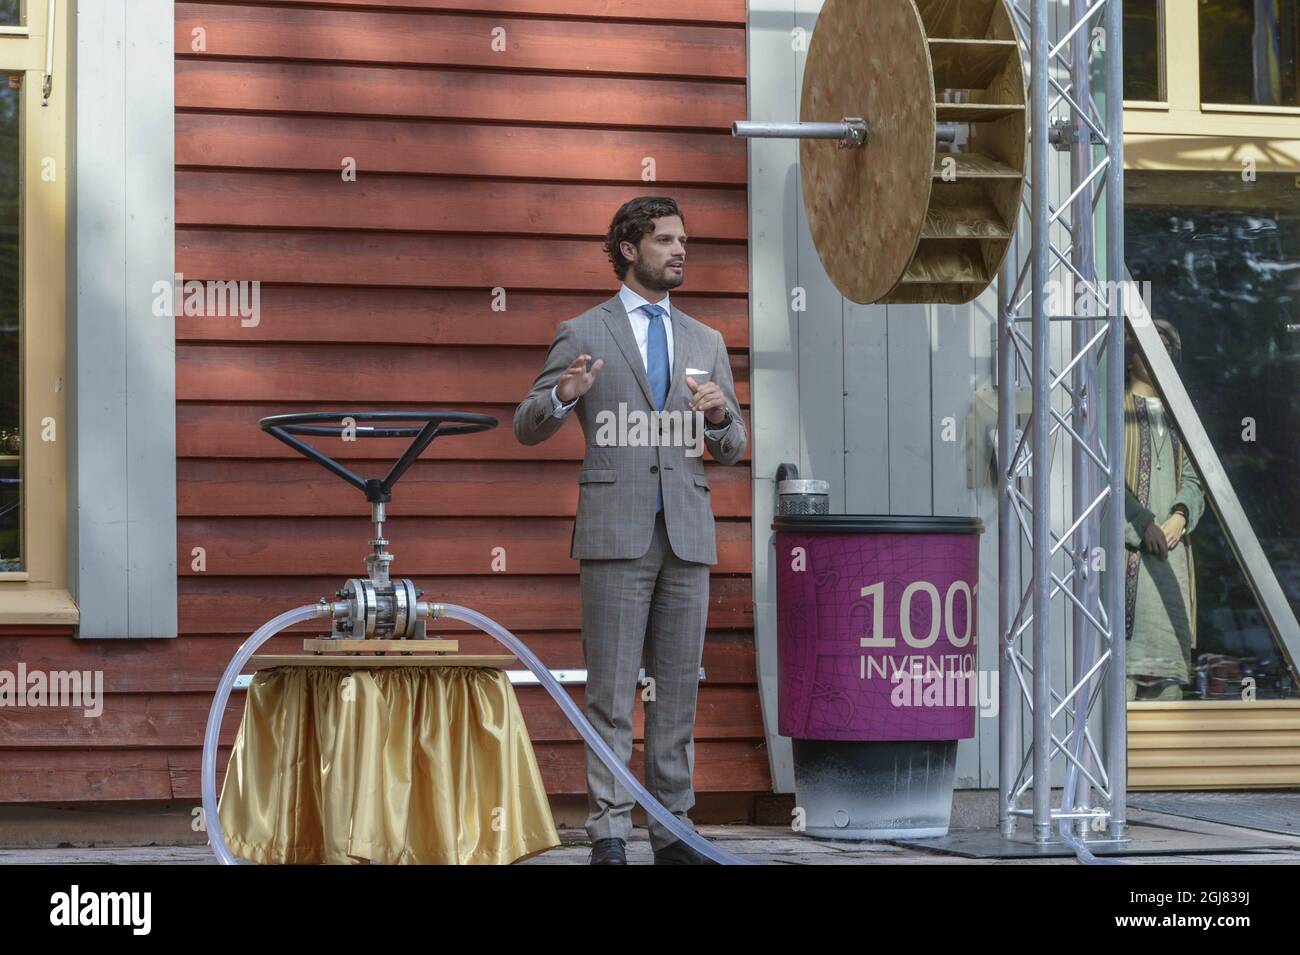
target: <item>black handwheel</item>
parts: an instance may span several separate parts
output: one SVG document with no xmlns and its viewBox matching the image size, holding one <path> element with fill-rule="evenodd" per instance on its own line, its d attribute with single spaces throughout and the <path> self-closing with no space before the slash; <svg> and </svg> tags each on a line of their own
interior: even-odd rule
<svg viewBox="0 0 1300 955">
<path fill-rule="evenodd" d="M 308 412 L 265 417 L 258 422 L 262 429 L 298 452 L 320 464 L 362 491 L 371 503 L 389 502 L 393 485 L 436 437 L 477 433 L 495 428 L 499 422 L 491 416 L 464 412 L 411 412 L 373 411 L 369 412 Z M 315 435 L 341 437 L 348 432 L 358 437 L 409 437 L 415 439 L 382 480 L 362 478 L 327 455 L 298 439 L 295 435 Z M 361 422 L 379 422 L 386 426 L 375 427 Z M 351 420 L 352 425 L 343 425 L 344 420 Z"/>
</svg>

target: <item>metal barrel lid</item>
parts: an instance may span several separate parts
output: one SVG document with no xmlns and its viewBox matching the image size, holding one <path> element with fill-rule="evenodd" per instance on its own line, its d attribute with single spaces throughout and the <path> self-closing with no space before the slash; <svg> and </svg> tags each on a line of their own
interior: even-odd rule
<svg viewBox="0 0 1300 955">
<path fill-rule="evenodd" d="M 771 526 L 775 531 L 803 533 L 920 534 L 981 534 L 984 530 L 983 521 L 976 517 L 915 515 L 885 515 L 804 514 L 800 515 L 777 515 Z"/>
</svg>

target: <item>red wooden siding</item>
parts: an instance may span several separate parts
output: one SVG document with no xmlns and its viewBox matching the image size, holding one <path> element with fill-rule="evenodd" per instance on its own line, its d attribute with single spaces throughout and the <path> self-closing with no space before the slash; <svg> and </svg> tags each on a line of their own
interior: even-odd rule
<svg viewBox="0 0 1300 955">
<path fill-rule="evenodd" d="M 0 633 L 0 666 L 103 670 L 107 700 L 97 721 L 68 710 L 0 710 L 0 802 L 197 799 L 201 734 L 216 677 L 248 631 L 281 610 L 329 594 L 347 577 L 361 575 L 369 528 L 363 496 L 256 429 L 264 415 L 312 409 L 434 408 L 492 413 L 502 426 L 485 434 L 437 441 L 398 486 L 388 525 L 395 575 L 416 577 L 431 597 L 478 608 L 522 636 L 552 668 L 582 666 L 577 563 L 567 558 L 583 439 L 575 422 L 542 446 L 521 447 L 512 436 L 512 412 L 537 373 L 559 322 L 610 296 L 618 286 L 599 244 L 617 205 L 637 194 L 669 194 L 684 204 L 691 241 L 689 280 L 673 301 L 725 335 L 743 411 L 749 407 L 746 153 L 728 127 L 746 114 L 745 0 L 693 0 L 655 5 L 631 0 L 280 0 L 270 3 L 176 4 L 176 268 L 188 279 L 261 280 L 260 323 L 244 328 L 237 317 L 177 318 L 179 640 L 75 641 L 66 628 L 12 628 Z M 696 786 L 700 792 L 769 792 L 752 638 L 749 457 L 736 468 L 708 463 L 718 533 L 697 731 Z M 585 792 L 583 744 L 542 690 L 517 691 L 549 791 L 558 795 Z M 389 441 L 335 446 L 353 468 L 371 475 L 397 452 Z M 496 645 L 458 624 L 444 628 L 473 653 Z M 224 723 L 223 744 L 232 744 L 244 698 L 237 693 Z M 303 628 L 268 645 L 271 652 L 292 652 Z M 508 311 L 492 312 L 491 289 L 506 289 Z M 491 570 L 493 547 L 506 548 L 506 573 Z M 507 51 L 491 51 L 491 30 L 506 30 Z M 193 547 L 206 549 L 206 571 L 191 570 Z M 342 180 L 344 156 L 356 160 L 357 182 Z M 655 160 L 657 182 L 642 181 L 644 158 Z M 203 28 L 207 52 L 190 51 L 195 29 Z M 635 766 L 640 767 L 641 707 L 637 707 Z"/>
</svg>

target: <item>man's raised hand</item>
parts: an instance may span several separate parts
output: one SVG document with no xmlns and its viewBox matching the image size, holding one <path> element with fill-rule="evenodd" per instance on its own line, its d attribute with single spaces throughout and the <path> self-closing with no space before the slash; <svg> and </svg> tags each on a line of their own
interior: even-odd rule
<svg viewBox="0 0 1300 955">
<path fill-rule="evenodd" d="M 577 357 L 561 376 L 556 386 L 556 394 L 560 401 L 566 404 L 583 395 L 591 388 L 597 373 L 603 365 L 603 359 L 598 359 L 587 368 L 592 356 L 584 354 Z"/>
<path fill-rule="evenodd" d="M 686 377 L 685 381 L 693 396 L 690 405 L 693 410 L 703 412 L 707 420 L 711 423 L 717 424 L 725 420 L 726 406 L 726 398 L 720 387 L 715 382 L 709 381 L 702 385 L 697 385 L 693 377 Z"/>
</svg>

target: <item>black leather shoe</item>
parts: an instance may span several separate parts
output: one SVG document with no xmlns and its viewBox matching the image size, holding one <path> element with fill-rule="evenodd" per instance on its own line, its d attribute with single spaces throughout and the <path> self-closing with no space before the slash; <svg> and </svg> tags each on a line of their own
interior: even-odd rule
<svg viewBox="0 0 1300 955">
<path fill-rule="evenodd" d="M 662 849 L 654 851 L 654 865 L 714 865 L 719 864 L 709 859 L 680 840 L 674 842 Z"/>
<path fill-rule="evenodd" d="M 627 865 L 624 840 L 612 837 L 595 840 L 592 844 L 592 849 L 589 859 L 589 865 Z"/>
</svg>

